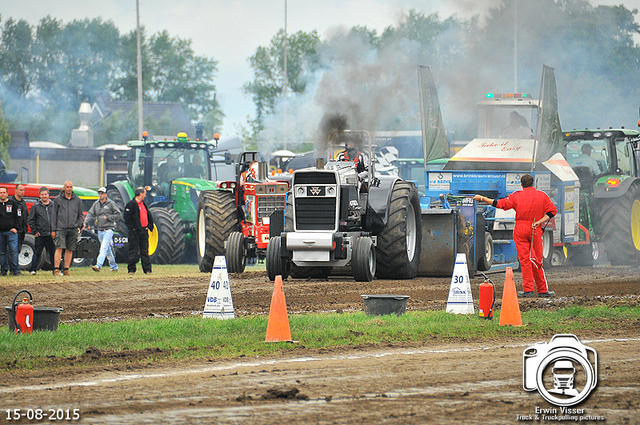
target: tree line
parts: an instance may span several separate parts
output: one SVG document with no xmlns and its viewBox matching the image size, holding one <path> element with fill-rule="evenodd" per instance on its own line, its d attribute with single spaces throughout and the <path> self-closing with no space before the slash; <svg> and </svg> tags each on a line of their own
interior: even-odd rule
<svg viewBox="0 0 640 425">
<path fill-rule="evenodd" d="M 0 16 L 0 104 L 11 129 L 29 129 L 31 140 L 46 140 L 67 144 L 72 129 L 79 124 L 77 112 L 81 101 L 93 102 L 97 95 L 108 94 L 112 100 L 137 101 L 137 65 L 136 30 L 121 34 L 112 21 L 104 21 L 99 18 L 93 19 L 75 20 L 65 24 L 60 20 L 47 16 L 34 27 L 24 20 L 5 19 Z M 208 129 L 220 127 L 223 115 L 215 96 L 216 87 L 214 83 L 218 61 L 195 54 L 191 41 L 171 36 L 166 30 L 149 36 L 142 28 L 142 68 L 144 101 L 181 102 L 192 121 L 203 123 Z M 137 137 L 137 110 L 128 115 L 114 114 L 98 124 L 94 138 L 98 144 L 124 142 L 128 139 Z M 155 133 L 163 134 L 163 128 L 169 124 L 161 119 L 154 121 L 145 117 L 145 127 Z"/>
<path fill-rule="evenodd" d="M 245 140 L 282 139 L 282 104 L 286 99 L 289 126 L 289 137 L 311 140 L 324 112 L 340 113 L 350 117 L 351 125 L 373 130 L 420 130 L 416 71 L 418 64 L 431 66 L 437 83 L 446 129 L 462 138 L 475 134 L 475 105 L 488 91 L 505 92 L 517 91 L 538 94 L 542 64 L 555 67 L 562 128 L 632 125 L 636 122 L 640 96 L 640 48 L 637 43 L 640 32 L 636 19 L 638 10 L 620 6 L 593 6 L 586 0 L 540 0 L 533 2 L 505 0 L 482 16 L 463 19 L 455 15 L 445 18 L 413 9 L 380 33 L 364 25 L 347 28 L 322 40 L 317 31 L 275 34 L 267 46 L 260 46 L 248 60 L 254 77 L 242 87 L 245 95 L 252 99 L 256 109 L 238 129 Z M 109 93 L 114 100 L 137 100 L 136 31 L 121 34 L 112 22 L 99 19 L 64 22 L 47 16 L 36 26 L 0 17 L 0 106 L 11 129 L 30 129 L 31 139 L 66 142 L 72 129 L 78 125 L 77 110 L 81 101 L 92 101 L 98 93 Z M 220 126 L 224 116 L 214 96 L 217 61 L 194 54 L 191 41 L 173 37 L 166 30 L 149 36 L 143 31 L 143 84 L 145 101 L 181 101 L 194 122 L 202 122 L 207 129 Z M 94 139 L 100 143 L 122 143 L 137 134 L 137 119 L 133 112 L 130 116 L 114 116 L 99 125 Z M 145 124 L 157 134 L 170 123 L 159 121 Z M 514 74 L 514 28 L 517 32 L 517 74 Z M 285 80 L 284 69 L 285 42 L 287 47 L 287 74 Z"/>
</svg>

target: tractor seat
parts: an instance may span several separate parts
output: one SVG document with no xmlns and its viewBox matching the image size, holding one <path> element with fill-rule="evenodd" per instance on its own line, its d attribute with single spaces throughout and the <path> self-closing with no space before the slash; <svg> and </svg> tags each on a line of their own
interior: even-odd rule
<svg viewBox="0 0 640 425">
<path fill-rule="evenodd" d="M 581 188 L 589 192 L 593 192 L 593 188 L 596 180 L 597 180 L 597 176 L 594 176 L 590 168 L 585 166 L 574 166 L 573 170 L 579 178 L 581 184 Z"/>
</svg>

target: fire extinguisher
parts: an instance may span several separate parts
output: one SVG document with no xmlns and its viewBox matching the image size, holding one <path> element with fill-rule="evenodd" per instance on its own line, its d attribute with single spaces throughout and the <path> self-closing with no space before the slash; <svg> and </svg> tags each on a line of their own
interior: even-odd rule
<svg viewBox="0 0 640 425">
<path fill-rule="evenodd" d="M 491 320 L 493 316 L 493 310 L 495 302 L 495 293 L 493 284 L 489 278 L 485 274 L 481 272 L 486 281 L 480 284 L 479 291 L 479 316 L 483 318 Z"/>
<path fill-rule="evenodd" d="M 14 321 L 16 334 L 22 333 L 25 334 L 29 334 L 33 331 L 34 309 L 32 302 L 32 296 L 28 290 L 21 290 L 15 295 L 12 305 L 12 310 Z M 24 298 L 21 304 L 16 305 L 16 301 L 21 293 L 29 294 L 29 298 Z"/>
</svg>

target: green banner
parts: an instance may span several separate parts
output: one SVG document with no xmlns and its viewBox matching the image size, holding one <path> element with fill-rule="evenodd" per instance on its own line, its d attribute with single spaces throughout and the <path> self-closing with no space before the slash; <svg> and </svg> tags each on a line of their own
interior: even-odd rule
<svg viewBox="0 0 640 425">
<path fill-rule="evenodd" d="M 424 162 L 426 167 L 426 163 L 431 160 L 449 157 L 449 147 L 447 141 L 435 84 L 430 71 L 430 67 L 424 66 L 418 66 L 418 75 L 421 112 L 421 120 Z"/>
</svg>

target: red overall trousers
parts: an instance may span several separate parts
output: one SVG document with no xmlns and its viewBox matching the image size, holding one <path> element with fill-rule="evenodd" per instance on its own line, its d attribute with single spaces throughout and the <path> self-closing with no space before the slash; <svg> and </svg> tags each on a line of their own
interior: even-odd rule
<svg viewBox="0 0 640 425">
<path fill-rule="evenodd" d="M 505 210 L 512 209 L 516 210 L 516 221 L 513 236 L 522 273 L 523 285 L 523 291 L 530 292 L 537 288 L 537 293 L 544 293 L 548 290 L 546 278 L 542 266 L 542 230 L 539 226 L 535 232 L 533 243 L 533 252 L 531 252 L 532 224 L 548 213 L 555 215 L 558 211 L 547 195 L 543 192 L 531 187 L 527 187 L 520 191 L 516 191 L 506 198 L 497 200 L 497 208 Z"/>
</svg>

